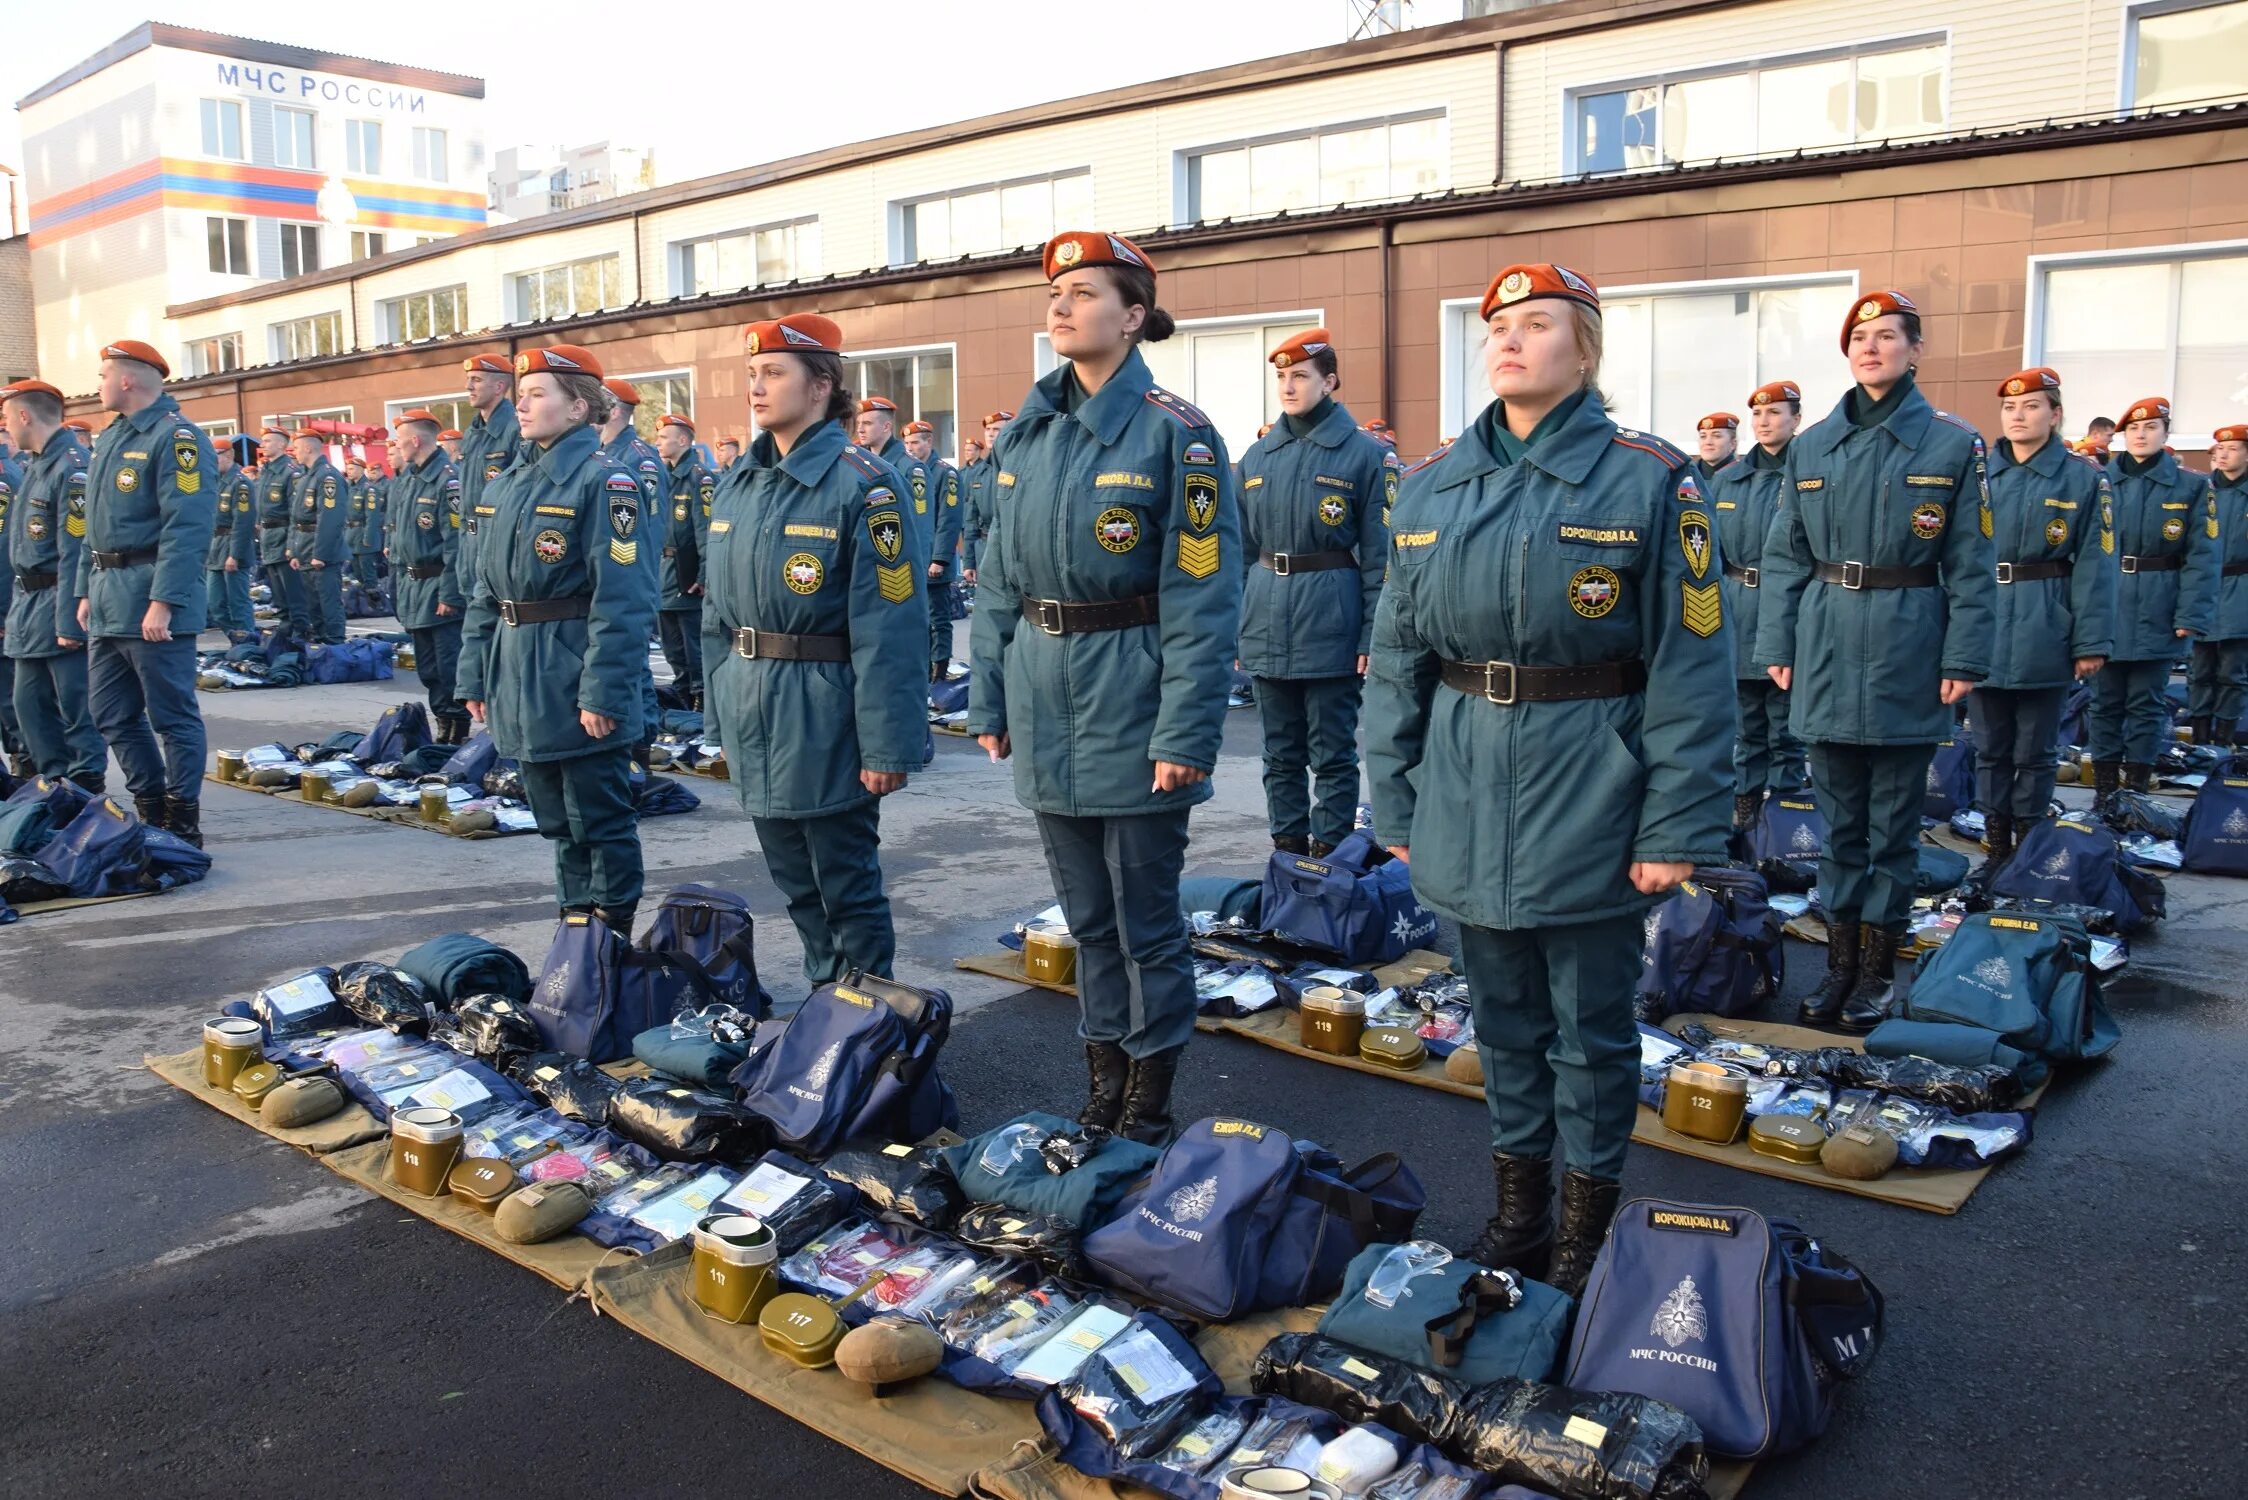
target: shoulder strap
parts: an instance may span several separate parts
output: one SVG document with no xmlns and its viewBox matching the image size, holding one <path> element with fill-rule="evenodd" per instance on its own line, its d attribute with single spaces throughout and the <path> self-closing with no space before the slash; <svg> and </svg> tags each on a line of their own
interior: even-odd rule
<svg viewBox="0 0 2248 1500">
<path fill-rule="evenodd" d="M 1467 1343 L 1478 1321 L 1487 1314 L 1510 1312 L 1522 1299 L 1522 1287 L 1512 1272 L 1479 1267 L 1460 1286 L 1457 1307 L 1426 1320 L 1425 1329 L 1428 1349 L 1433 1363 L 1440 1369 L 1456 1368 L 1464 1359 Z"/>
</svg>

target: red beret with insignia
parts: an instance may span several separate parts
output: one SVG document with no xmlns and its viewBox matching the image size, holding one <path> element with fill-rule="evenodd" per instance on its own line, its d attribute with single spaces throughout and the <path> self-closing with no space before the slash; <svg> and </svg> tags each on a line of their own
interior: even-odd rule
<svg viewBox="0 0 2248 1500">
<path fill-rule="evenodd" d="M 1918 310 L 1915 304 L 1902 293 L 1892 290 L 1881 290 L 1870 294 L 1856 303 L 1846 318 L 1840 337 L 1840 347 L 1844 353 L 1848 353 L 1851 330 L 1856 326 L 1890 314 L 1917 314 Z"/>
<path fill-rule="evenodd" d="M 82 434 L 91 434 L 92 429 L 90 422 L 82 418 L 70 418 L 63 421 L 62 426 Z"/>
<path fill-rule="evenodd" d="M 400 426 L 410 423 L 425 423 L 435 426 L 440 425 L 440 420 L 432 412 L 422 408 L 415 408 L 402 413 L 397 420 Z"/>
<path fill-rule="evenodd" d="M 1719 412 L 1706 415 L 1698 420 L 1696 428 L 1697 432 L 1712 430 L 1737 431 L 1739 427 L 1739 419 L 1737 415 L 1726 412 Z"/>
<path fill-rule="evenodd" d="M 2235 424 L 2216 428 L 2212 438 L 2213 443 L 2232 442 L 2241 442 L 2248 443 L 2248 424 Z"/>
<path fill-rule="evenodd" d="M 1134 242 L 1120 235 L 1096 231 L 1067 231 L 1056 235 L 1046 243 L 1043 255 L 1044 272 L 1049 282 L 1064 272 L 1095 266 L 1119 266 L 1146 270 L 1152 276 L 1156 274 L 1156 265 Z"/>
<path fill-rule="evenodd" d="M 1748 405 L 1754 409 L 1785 401 L 1800 402 L 1802 398 L 1799 386 L 1791 381 L 1781 380 L 1768 383 L 1757 388 L 1748 398 Z"/>
<path fill-rule="evenodd" d="M 857 403 L 857 411 L 861 413 L 880 411 L 894 414 L 897 410 L 896 404 L 889 398 L 876 395 L 863 398 Z"/>
<path fill-rule="evenodd" d="M 840 326 L 833 320 L 818 314 L 800 313 L 778 319 L 750 323 L 744 329 L 744 351 L 746 355 L 792 351 L 842 353 L 843 343 Z"/>
<path fill-rule="evenodd" d="M 641 398 L 635 386 L 631 383 L 619 378 L 608 378 L 603 380 L 603 385 L 616 400 L 628 406 L 638 406 Z"/>
<path fill-rule="evenodd" d="M 1278 368 L 1285 369 L 1314 355 L 1322 353 L 1333 354 L 1333 338 L 1323 326 L 1302 331 L 1279 345 L 1269 356 L 1269 362 Z"/>
<path fill-rule="evenodd" d="M 1011 411 L 1002 409 L 985 414 L 982 420 L 983 425 L 1014 420 L 1015 413 Z"/>
<path fill-rule="evenodd" d="M 438 441 L 457 441 L 462 440 L 463 434 L 459 429 L 442 429 L 438 434 Z"/>
<path fill-rule="evenodd" d="M 464 358 L 461 365 L 464 373 L 484 372 L 506 374 L 513 373 L 513 367 L 505 355 L 497 353 L 481 353 Z"/>
<path fill-rule="evenodd" d="M 1590 281 L 1570 269 L 1555 263 L 1513 264 L 1497 273 L 1488 286 L 1481 302 L 1480 315 L 1486 322 L 1498 308 L 1537 298 L 1555 298 L 1572 301 L 1597 311 L 1600 305 L 1597 289 Z"/>
<path fill-rule="evenodd" d="M 58 401 L 65 399 L 59 389 L 48 383 L 34 379 L 21 379 L 0 387 L 0 403 L 13 396 L 37 393 L 49 396 Z"/>
<path fill-rule="evenodd" d="M 117 358 L 135 361 L 154 368 L 162 377 L 168 377 L 170 372 L 168 363 L 153 346 L 139 340 L 120 340 L 103 345 L 100 358 L 106 359 Z"/>
<path fill-rule="evenodd" d="M 603 370 L 597 358 L 585 347 L 569 344 L 556 344 L 519 353 L 515 360 L 515 372 L 518 376 L 536 373 L 574 374 L 602 378 Z"/>
<path fill-rule="evenodd" d="M 903 436 L 923 435 L 921 434 L 933 435 L 935 430 L 931 424 L 925 421 L 917 420 L 905 425 L 902 430 Z"/>
<path fill-rule="evenodd" d="M 2118 426 L 2126 426 L 2139 421 L 2159 420 L 2166 423 L 2171 419 L 2172 407 L 2168 397 L 2147 397 L 2133 403 L 2119 422 Z"/>
<path fill-rule="evenodd" d="M 658 428 L 673 427 L 680 428 L 691 434 L 696 430 L 690 417 L 676 413 L 667 413 L 660 417 L 657 424 Z"/>
<path fill-rule="evenodd" d="M 2056 393 L 2060 390 L 2061 382 L 2057 372 L 2047 367 L 2036 367 L 2023 370 L 2009 377 L 1998 386 L 1997 393 L 2001 398 L 2014 397 L 2041 392 Z"/>
</svg>

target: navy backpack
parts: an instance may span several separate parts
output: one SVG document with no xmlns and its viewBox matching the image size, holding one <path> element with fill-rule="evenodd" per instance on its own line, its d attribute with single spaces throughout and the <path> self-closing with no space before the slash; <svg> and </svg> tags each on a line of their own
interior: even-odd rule
<svg viewBox="0 0 2248 1500">
<path fill-rule="evenodd" d="M 1842 1381 L 1864 1373 L 1882 1340 L 1884 1301 L 1876 1286 L 1849 1262 L 1786 1220 L 1767 1220 L 1754 1210 L 1639 1198 L 1623 1204 L 1591 1271 L 1560 1382 L 1574 1390 L 1628 1392 L 1670 1402 L 1698 1423 L 1710 1453 L 1751 1460 L 1798 1450 L 1825 1431 Z"/>
<path fill-rule="evenodd" d="M 637 1034 L 670 1021 L 680 1010 L 714 1004 L 709 982 L 693 959 L 679 953 L 648 953 L 634 947 L 602 921 L 586 913 L 573 911 L 562 918 L 526 1007 L 546 1049 L 584 1058 L 597 1064 L 631 1057 Z"/>
<path fill-rule="evenodd" d="M 2248 877 L 2248 760 L 2229 756 L 2211 770 L 2187 813 L 2180 843 L 2184 869 L 2198 873 Z"/>
<path fill-rule="evenodd" d="M 483 779 L 498 765 L 500 758 L 489 731 L 478 731 L 461 744 L 445 762 L 440 772 L 449 783 L 481 789 Z"/>
<path fill-rule="evenodd" d="M 1276 851 L 1268 862 L 1262 891 L 1261 919 L 1265 927 L 1283 940 L 1333 956 L 1351 965 L 1370 966 L 1393 962 L 1437 932 L 1437 918 L 1420 904 L 1412 889 L 1409 867 L 1378 846 L 1370 834 L 1359 830 L 1348 835 L 1323 860 Z"/>
<path fill-rule="evenodd" d="M 2129 864 L 2121 856 L 2116 835 L 2104 826 L 2070 817 L 2042 819 L 2024 835 L 2011 857 L 1990 882 L 1990 896 L 2019 902 L 2089 907 L 2108 913 L 2119 933 L 2139 931 L 2165 916 L 2166 894 L 2159 879 Z"/>
<path fill-rule="evenodd" d="M 1937 746 L 1926 771 L 1923 815 L 1939 822 L 1947 821 L 1954 813 L 1973 806 L 1975 794 L 1975 751 L 1971 741 L 1963 739 L 1941 741 Z"/>
<path fill-rule="evenodd" d="M 1746 1016 L 1780 988 L 1784 975 L 1781 916 L 1769 904 L 1765 878 L 1751 871 L 1714 867 L 1700 870 L 1648 915 L 1635 1011 L 1639 1020 L 1654 1024 L 1673 1014 L 1690 1012 Z"/>
<path fill-rule="evenodd" d="M 384 711 L 368 734 L 364 736 L 350 753 L 351 758 L 363 766 L 395 761 L 431 742 L 429 722 L 423 704 L 406 701 Z"/>
<path fill-rule="evenodd" d="M 2080 921 L 2055 913 L 1989 911 L 1968 915 L 1949 940 L 1923 959 L 1903 1007 L 1907 1020 L 1968 1026 L 1992 1033 L 2005 1044 L 2052 1061 L 2081 1061 L 2103 1055 L 2114 1048 L 2121 1034 L 2103 1002 L 2100 978 L 2090 960 L 2090 938 Z"/>
<path fill-rule="evenodd" d="M 1748 833 L 1746 856 L 1755 869 L 1766 878 L 1772 891 L 1807 892 L 1817 883 L 1820 858 L 1828 830 L 1815 801 L 1807 792 L 1769 798 Z"/>
<path fill-rule="evenodd" d="M 953 1006 L 948 993 L 854 972 L 838 982 L 819 987 L 790 1017 L 761 1025 L 747 1057 L 731 1076 L 741 1103 L 773 1124 L 780 1146 L 809 1158 L 825 1157 L 856 1136 L 911 1142 L 959 1124 L 957 1102 L 937 1070 L 938 1054 L 948 1035 Z"/>
<path fill-rule="evenodd" d="M 771 999 L 759 983 L 754 956 L 753 922 L 744 897 L 713 886 L 692 883 L 676 887 L 664 896 L 647 931 L 638 939 L 637 947 L 651 953 L 682 953 L 698 962 L 720 1003 L 764 1018 L 771 1013 Z"/>
<path fill-rule="evenodd" d="M 94 897 L 136 889 L 144 859 L 145 825 L 108 797 L 89 800 L 68 825 L 56 832 L 33 857 L 74 897 Z"/>
<path fill-rule="evenodd" d="M 1084 1237 L 1081 1251 L 1097 1279 L 1130 1295 L 1217 1323 L 1259 1310 L 1308 1305 L 1338 1293 L 1351 1260 L 1369 1243 L 1410 1241 L 1427 1196 L 1417 1177 L 1393 1154 L 1383 1154 L 1347 1171 L 1332 1153 L 1267 1126 L 1232 1118 L 1208 1118 L 1191 1125 L 1167 1150 L 1146 1183 L 1122 1199 L 1113 1218 Z"/>
</svg>

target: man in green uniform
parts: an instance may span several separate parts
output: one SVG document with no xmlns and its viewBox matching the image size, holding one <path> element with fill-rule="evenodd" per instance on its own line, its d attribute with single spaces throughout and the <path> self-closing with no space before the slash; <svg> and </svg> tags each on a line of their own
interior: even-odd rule
<svg viewBox="0 0 2248 1500">
<path fill-rule="evenodd" d="M 963 526 L 963 579 L 972 586 L 977 580 L 979 558 L 995 514 L 999 472 L 996 451 L 999 436 L 1014 418 L 1013 412 L 1002 409 L 986 414 L 982 424 L 983 454 L 966 475 Z"/>
<path fill-rule="evenodd" d="M 675 685 L 688 696 L 694 711 L 703 711 L 705 686 L 701 623 L 704 594 L 703 553 L 718 478 L 695 451 L 695 431 L 691 419 L 675 412 L 659 419 L 655 446 L 663 464 L 668 501 L 664 510 L 658 626 L 661 649 L 672 671 Z"/>
<path fill-rule="evenodd" d="M 439 420 L 428 410 L 414 409 L 401 416 L 394 436 L 396 503 L 390 507 L 392 522 L 388 543 L 398 623 L 412 636 L 417 670 L 440 744 L 462 744 L 468 736 L 468 715 L 455 693 L 465 600 L 454 565 L 459 540 L 459 480 L 453 465 L 438 443 Z"/>
<path fill-rule="evenodd" d="M 1728 610 L 1734 646 L 1737 725 L 1734 753 L 1734 828 L 1747 828 L 1757 819 L 1767 797 L 1803 787 L 1805 779 L 1802 746 L 1789 729 L 1790 697 L 1769 678 L 1755 657 L 1760 581 L 1758 563 L 1772 522 L 1782 504 L 1782 467 L 1800 420 L 1800 387 L 1784 379 L 1761 386 L 1751 394 L 1749 421 L 1756 446 L 1721 469 L 1704 489 L 1711 501 L 1723 561 L 1723 600 Z"/>
<path fill-rule="evenodd" d="M 455 462 L 460 481 L 463 525 L 455 564 L 464 580 L 464 592 L 472 589 L 476 571 L 475 552 L 480 521 L 485 517 L 484 500 L 485 489 L 516 463 L 521 441 L 514 402 L 510 398 L 515 374 L 506 355 L 489 351 L 464 358 L 463 367 L 470 402 L 475 414 L 468 429 L 460 435 Z"/>
<path fill-rule="evenodd" d="M 345 639 L 341 573 L 351 557 L 347 536 L 346 482 L 329 459 L 319 435 L 300 431 L 292 440 L 292 452 L 299 469 L 291 492 L 291 519 L 286 550 L 288 566 L 296 572 L 310 601 L 313 619 L 310 639 L 313 644 L 334 644 Z"/>
<path fill-rule="evenodd" d="M 250 574 L 257 562 L 256 499 L 253 483 L 236 462 L 238 445 L 246 444 L 247 438 L 231 437 L 215 447 L 218 468 L 216 521 L 207 562 L 207 627 L 224 631 L 230 642 L 240 643 L 257 635 L 249 591 Z"/>
<path fill-rule="evenodd" d="M 105 790 L 107 751 L 87 709 L 86 639 L 70 602 L 86 530 L 87 453 L 74 430 L 62 426 L 63 396 L 56 386 L 26 379 L 0 389 L 0 409 L 13 445 L 29 461 L 8 521 L 6 560 L 14 588 L 8 611 L 5 650 L 12 663 L 12 699 L 33 771 L 52 778 L 67 776 L 96 794 Z"/>
<path fill-rule="evenodd" d="M 2217 428 L 2210 452 L 2220 545 L 2220 583 L 2211 634 L 2195 644 L 2191 664 L 2188 712 L 2196 742 L 2230 749 L 2235 743 L 2239 722 L 2248 703 L 2248 423 Z"/>
<path fill-rule="evenodd" d="M 5 749 L 9 774 L 25 778 L 33 774 L 32 758 L 23 739 L 13 696 L 5 683 L 0 683 L 0 747 Z M 8 532 L 9 516 L 22 491 L 23 469 L 12 443 L 0 436 L 0 563 L 4 563 L 9 545 Z M 6 651 L 6 617 L 13 604 L 14 578 L 4 566 L 0 566 L 0 652 Z"/>
<path fill-rule="evenodd" d="M 929 422 L 916 420 L 904 428 L 904 446 L 911 457 L 928 471 L 933 534 L 927 584 L 930 645 L 930 682 L 943 681 L 952 660 L 953 618 L 952 614 L 953 586 L 963 528 L 960 472 L 935 452 L 935 429 Z"/>
<path fill-rule="evenodd" d="M 291 434 L 277 427 L 266 427 L 261 434 L 261 463 L 257 484 L 258 560 L 278 626 L 300 638 L 310 635 L 311 623 L 305 580 L 288 563 L 292 498 L 299 469 L 290 452 Z"/>
</svg>

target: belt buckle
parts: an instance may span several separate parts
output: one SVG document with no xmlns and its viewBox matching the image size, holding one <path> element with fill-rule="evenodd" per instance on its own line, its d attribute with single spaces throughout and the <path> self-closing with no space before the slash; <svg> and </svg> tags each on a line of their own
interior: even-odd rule
<svg viewBox="0 0 2248 1500">
<path fill-rule="evenodd" d="M 735 652 L 745 659 L 757 660 L 759 653 L 758 629 L 752 627 L 742 627 L 735 632 Z"/>
<path fill-rule="evenodd" d="M 1033 606 L 1034 617 L 1032 623 L 1040 630 L 1048 635 L 1058 637 L 1063 634 L 1062 601 L 1034 599 L 1029 601 Z"/>
<path fill-rule="evenodd" d="M 520 622 L 517 612 L 517 601 L 510 599 L 498 600 L 498 612 L 503 622 L 511 626 L 518 626 Z"/>
<path fill-rule="evenodd" d="M 1754 589 L 1760 587 L 1760 567 L 1750 566 L 1742 569 L 1740 581 L 1744 587 Z"/>
<path fill-rule="evenodd" d="M 1514 706 L 1517 701 L 1517 676 L 1515 664 L 1506 662 L 1488 661 L 1483 668 L 1484 682 L 1483 695 L 1489 703 L 1500 706 Z M 1498 675 L 1503 670 L 1505 677 L 1505 689 L 1503 697 L 1494 684 Z"/>
<path fill-rule="evenodd" d="M 2010 562 L 1999 562 L 1996 566 L 1996 582 L 2002 585 L 2010 585 L 2015 582 L 2014 571 L 2014 564 Z"/>
<path fill-rule="evenodd" d="M 1293 567 L 1293 558 L 1291 553 L 1272 553 L 1271 570 L 1278 576 L 1284 577 L 1291 576 Z"/>
<path fill-rule="evenodd" d="M 1857 591 L 1864 589 L 1864 575 L 1865 563 L 1853 561 L 1846 561 L 1842 564 L 1843 574 L 1841 586 L 1847 590 Z"/>
<path fill-rule="evenodd" d="M 2139 558 L 2135 555 L 2125 554 L 2120 559 L 2119 566 L 2122 573 L 2128 575 L 2135 575 L 2138 571 Z"/>
</svg>

